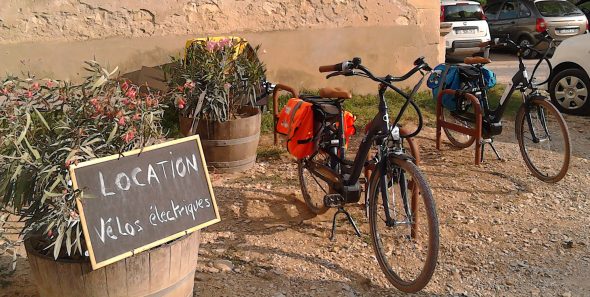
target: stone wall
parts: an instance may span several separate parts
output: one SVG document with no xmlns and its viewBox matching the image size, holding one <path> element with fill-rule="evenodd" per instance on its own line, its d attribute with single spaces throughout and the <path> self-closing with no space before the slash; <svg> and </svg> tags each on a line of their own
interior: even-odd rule
<svg viewBox="0 0 590 297">
<path fill-rule="evenodd" d="M 362 56 L 370 67 L 396 74 L 408 69 L 412 61 L 419 55 L 425 55 L 433 65 L 443 57 L 439 39 L 439 2 L 433 0 L 194 0 L 3 0 L 0 6 L 0 71 L 14 73 L 26 70 L 59 78 L 75 78 L 79 76 L 81 61 L 96 58 L 105 64 L 119 65 L 123 71 L 136 69 L 144 65 L 157 65 L 168 61 L 170 56 L 181 52 L 185 39 L 197 36 L 218 35 L 230 33 L 246 37 L 254 43 L 262 43 L 267 53 L 260 57 L 268 64 L 269 77 L 303 87 L 318 87 L 323 77 L 315 71 L 320 64 L 333 63 L 355 56 Z M 361 85 L 357 89 L 370 90 Z"/>
</svg>

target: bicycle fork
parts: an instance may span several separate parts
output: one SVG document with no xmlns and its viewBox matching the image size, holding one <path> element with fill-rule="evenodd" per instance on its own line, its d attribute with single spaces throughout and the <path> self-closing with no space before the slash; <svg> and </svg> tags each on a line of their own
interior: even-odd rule
<svg viewBox="0 0 590 297">
<path fill-rule="evenodd" d="M 537 106 L 537 113 L 538 119 L 545 133 L 545 137 L 542 139 L 537 136 L 537 129 L 535 129 L 531 115 L 531 106 L 525 102 L 525 110 L 526 114 L 525 116 L 528 124 L 532 139 L 533 143 L 540 143 L 543 139 L 547 139 L 551 142 L 551 137 L 547 127 L 547 123 L 543 108 L 541 106 Z"/>
<path fill-rule="evenodd" d="M 411 186 L 406 177 L 405 172 L 400 168 L 396 168 L 396 172 L 392 171 L 391 184 L 392 191 L 390 196 L 388 189 L 389 184 L 387 163 L 383 160 L 382 164 L 381 177 L 380 175 L 381 193 L 382 200 L 385 216 L 385 222 L 387 227 L 395 227 L 398 225 L 407 224 L 411 225 L 411 237 L 416 239 L 415 220 L 413 212 L 417 205 L 418 194 L 413 188 L 411 197 L 408 197 L 408 188 L 415 186 L 412 182 Z M 406 219 L 402 221 L 396 221 L 397 213 L 395 205 L 396 199 L 394 190 L 395 184 L 398 184 L 400 188 L 400 196 L 403 207 L 405 213 Z"/>
</svg>

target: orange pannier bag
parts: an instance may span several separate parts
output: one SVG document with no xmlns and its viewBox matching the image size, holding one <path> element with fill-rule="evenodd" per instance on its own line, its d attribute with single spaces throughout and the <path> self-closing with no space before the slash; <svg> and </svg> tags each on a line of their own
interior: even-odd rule
<svg viewBox="0 0 590 297">
<path fill-rule="evenodd" d="M 291 98 L 280 112 L 276 130 L 279 133 L 287 136 L 286 146 L 289 153 L 298 159 L 304 158 L 315 152 L 317 148 L 314 139 L 314 115 L 311 103 L 303 101 L 302 99 L 296 98 Z"/>
<path fill-rule="evenodd" d="M 349 140 L 352 135 L 356 134 L 356 128 L 354 125 L 356 118 L 353 114 L 348 111 L 344 111 L 344 128 L 343 130 L 345 138 L 345 144 L 347 148 L 349 141 Z"/>
</svg>

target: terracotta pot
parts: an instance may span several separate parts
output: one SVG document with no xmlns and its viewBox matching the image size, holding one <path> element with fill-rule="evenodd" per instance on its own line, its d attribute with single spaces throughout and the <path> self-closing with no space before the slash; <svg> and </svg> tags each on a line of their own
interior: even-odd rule
<svg viewBox="0 0 590 297">
<path fill-rule="evenodd" d="M 92 296 L 153 296 L 180 297 L 193 296 L 194 278 L 200 239 L 200 231 L 196 231 L 179 239 L 150 250 L 140 253 L 96 270 L 92 269 L 89 261 L 57 260 L 39 253 L 35 247 L 35 239 L 25 240 L 25 246 L 33 277 L 38 288 L 41 297 Z"/>
<path fill-rule="evenodd" d="M 256 156 L 256 152 L 260 136 L 261 114 L 259 108 L 245 107 L 239 111 L 247 116 L 222 123 L 202 120 L 191 130 L 193 119 L 181 116 L 179 119 L 181 133 L 186 136 L 199 134 L 203 146 L 204 154 L 208 167 L 220 172 L 237 172 L 246 170 L 250 168 L 255 164 Z"/>
</svg>

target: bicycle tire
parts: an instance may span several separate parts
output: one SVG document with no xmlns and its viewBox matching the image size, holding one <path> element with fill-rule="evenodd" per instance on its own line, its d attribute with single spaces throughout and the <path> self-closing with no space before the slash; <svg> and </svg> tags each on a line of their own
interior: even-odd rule
<svg viewBox="0 0 590 297">
<path fill-rule="evenodd" d="M 318 189 L 311 189 L 312 185 L 322 187 L 321 183 L 323 182 L 321 179 L 307 169 L 305 162 L 311 160 L 305 159 L 298 160 L 298 175 L 301 189 L 304 200 L 309 210 L 314 214 L 319 215 L 327 212 L 329 208 L 325 206 L 323 200 L 324 196 L 330 192 L 330 190 L 327 184 L 323 186 L 327 188 L 322 191 L 318 191 Z M 313 179 L 308 181 L 306 178 L 306 173 Z"/>
<path fill-rule="evenodd" d="M 525 129 L 529 129 L 526 117 L 526 108 L 524 103 L 520 108 L 517 114 L 515 126 L 516 130 L 516 134 L 521 154 L 527 167 L 536 178 L 548 183 L 554 183 L 560 181 L 567 173 L 571 156 L 571 146 L 569 134 L 567 126 L 560 112 L 545 98 L 536 98 L 531 100 L 530 105 L 531 110 L 538 110 L 542 107 L 541 111 L 545 110 L 549 116 L 549 114 L 554 117 L 555 121 L 559 126 L 563 141 L 562 145 L 563 149 L 563 162 L 555 174 L 544 174 L 541 170 L 541 166 L 547 167 L 550 162 L 549 157 L 553 154 L 538 151 L 531 153 L 527 148 L 525 141 Z M 533 153 L 539 156 L 539 163 L 534 162 L 531 157 Z M 551 138 L 556 139 L 553 130 L 548 132 L 553 135 L 548 141 L 552 143 Z M 554 141 L 558 146 L 561 141 Z"/>
<path fill-rule="evenodd" d="M 437 264 L 439 245 L 439 228 L 435 204 L 430 188 L 423 175 L 415 164 L 409 161 L 393 158 L 392 162 L 399 168 L 410 175 L 412 179 L 408 186 L 414 190 L 412 191 L 423 198 L 413 196 L 411 207 L 413 212 L 418 209 L 418 204 L 422 199 L 423 207 L 422 212 L 426 214 L 427 228 L 428 233 L 427 238 L 427 249 L 424 264 L 418 263 L 419 272 L 416 277 L 408 280 L 401 277 L 399 272 L 395 271 L 388 260 L 383 242 L 384 234 L 380 233 L 378 226 L 380 219 L 378 213 L 379 200 L 382 184 L 380 181 L 381 169 L 376 170 L 371 178 L 371 193 L 369 202 L 370 206 L 369 218 L 372 244 L 377 260 L 382 271 L 385 275 L 387 279 L 394 287 L 403 292 L 412 293 L 420 291 L 428 284 L 434 273 Z M 419 220 L 415 220 L 409 227 L 410 236 L 402 236 L 403 239 L 410 238 L 417 243 L 417 239 L 422 238 L 421 233 L 417 234 L 416 228 L 420 227 Z M 396 186 L 400 183 L 386 183 L 390 185 Z M 400 238 L 399 236 L 395 236 L 391 239 Z M 401 261 L 395 261 L 396 264 Z M 395 245 L 396 248 L 400 245 Z"/>
<path fill-rule="evenodd" d="M 457 148 L 462 149 L 466 148 L 470 146 L 474 143 L 475 139 L 473 136 L 463 134 L 456 131 L 451 130 L 443 126 L 443 130 L 447 138 L 452 145 Z M 442 114 L 443 120 L 448 121 L 455 124 L 469 128 L 474 128 L 475 124 L 466 122 L 465 121 L 461 121 L 452 116 L 447 109 L 443 108 Z M 459 135 L 465 138 L 465 139 L 459 138 Z M 449 113 L 446 116 L 445 113 Z"/>
</svg>

